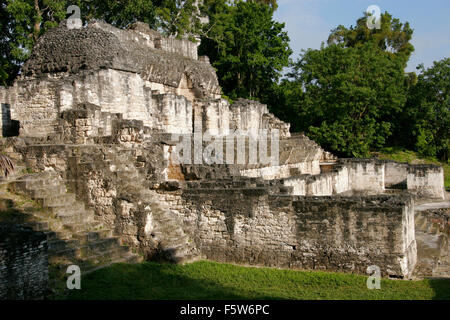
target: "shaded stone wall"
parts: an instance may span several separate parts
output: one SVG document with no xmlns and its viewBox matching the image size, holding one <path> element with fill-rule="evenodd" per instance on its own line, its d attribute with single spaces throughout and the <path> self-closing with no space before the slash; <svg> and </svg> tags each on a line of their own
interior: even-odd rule
<svg viewBox="0 0 450 320">
<path fill-rule="evenodd" d="M 0 223 L 0 300 L 24 300 L 43 299 L 48 284 L 47 238 L 45 234 L 41 233 L 15 225 Z"/>
<path fill-rule="evenodd" d="M 384 196 L 363 198 L 355 197 L 298 197 L 269 195 L 263 191 L 255 189 L 241 190 L 203 190 L 199 189 L 163 195 L 172 210 L 184 220 L 185 229 L 193 238 L 201 251 L 207 258 L 217 261 L 290 268 L 329 270 L 364 273 L 369 265 L 376 264 L 382 269 L 382 276 L 408 277 L 416 264 L 416 251 L 414 235 L 414 213 L 411 199 Z"/>
<path fill-rule="evenodd" d="M 400 163 L 392 161 L 385 161 L 385 188 L 406 188 L 406 183 L 409 165 L 406 163 Z"/>
</svg>

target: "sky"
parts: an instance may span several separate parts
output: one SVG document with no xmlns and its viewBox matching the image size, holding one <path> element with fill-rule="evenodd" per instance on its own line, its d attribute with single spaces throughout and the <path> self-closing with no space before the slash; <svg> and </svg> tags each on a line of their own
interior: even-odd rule
<svg viewBox="0 0 450 320">
<path fill-rule="evenodd" d="M 408 72 L 416 70 L 416 66 L 422 63 L 427 67 L 432 66 L 434 61 L 450 57 L 450 0 L 444 0 L 320 0 L 278 0 L 278 8 L 274 17 L 276 21 L 283 22 L 290 38 L 290 46 L 294 52 L 292 56 L 296 60 L 303 49 L 311 48 L 319 49 L 322 42 L 326 42 L 331 30 L 340 25 L 348 27 L 356 24 L 357 19 L 363 16 L 363 12 L 371 5 L 377 5 L 384 14 L 385 10 L 402 22 L 409 22 L 411 27 L 414 31 L 411 42 L 415 48 L 406 70 Z"/>
</svg>

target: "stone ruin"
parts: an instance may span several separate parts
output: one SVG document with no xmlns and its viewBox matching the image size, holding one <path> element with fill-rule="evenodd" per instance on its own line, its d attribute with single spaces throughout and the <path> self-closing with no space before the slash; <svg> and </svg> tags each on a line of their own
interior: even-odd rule
<svg viewBox="0 0 450 320">
<path fill-rule="evenodd" d="M 84 266 L 94 268 L 116 261 L 135 261 L 164 258 L 178 263 L 204 259 L 248 265 L 363 273 L 372 265 L 378 266 L 383 277 L 409 278 L 413 276 L 418 257 L 415 223 L 415 201 L 422 199 L 445 199 L 443 167 L 431 165 L 412 165 L 374 159 L 338 159 L 302 134 L 290 134 L 288 124 L 278 119 L 262 103 L 241 99 L 231 103 L 222 98 L 216 74 L 207 57 L 197 57 L 197 43 L 164 37 L 144 24 L 136 23 L 125 31 L 101 22 L 94 22 L 81 29 L 68 29 L 63 23 L 40 37 L 14 86 L 0 89 L 3 135 L 1 149 L 27 171 L 7 181 L 11 189 L 39 201 L 53 216 L 42 216 L 31 226 L 47 233 L 49 256 L 63 257 L 66 265 L 76 260 L 92 261 Z M 263 130 L 278 132 L 278 163 L 251 162 L 248 153 L 238 165 L 200 161 L 176 162 L 180 139 L 193 139 L 198 130 L 209 133 L 211 139 L 232 137 L 236 131 L 245 139 L 244 150 L 250 151 L 250 141 Z M 435 266 L 425 275 L 448 274 L 448 251 L 445 247 L 434 256 Z M 241 156 L 226 149 L 233 160 Z M 268 146 L 276 142 L 268 139 Z"/>
</svg>

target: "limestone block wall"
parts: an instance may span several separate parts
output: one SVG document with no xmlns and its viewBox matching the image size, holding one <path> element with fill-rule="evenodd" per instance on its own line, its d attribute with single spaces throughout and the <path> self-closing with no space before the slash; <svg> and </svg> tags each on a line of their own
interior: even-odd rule
<svg viewBox="0 0 450 320">
<path fill-rule="evenodd" d="M 267 134 L 270 136 L 270 130 L 278 129 L 280 138 L 286 138 L 290 137 L 289 129 L 290 125 L 281 121 L 269 113 L 267 106 L 256 101 L 240 99 L 231 104 L 225 99 L 208 100 L 203 103 L 199 102 L 194 106 L 194 121 L 201 124 L 203 131 L 207 131 L 212 135 L 217 135 L 224 136 L 232 134 L 248 135 L 254 137 L 258 137 L 263 129 L 269 130 Z"/>
<path fill-rule="evenodd" d="M 192 103 L 183 96 L 172 94 L 165 94 L 154 97 L 154 99 L 158 114 L 156 119 L 159 120 L 156 128 L 169 133 L 181 133 L 179 134 L 191 133 L 193 129 L 192 118 Z M 155 118 L 156 113 L 153 113 L 153 120 Z M 145 120 L 143 124 L 146 124 Z"/>
<path fill-rule="evenodd" d="M 319 160 L 313 161 L 307 161 L 291 164 L 287 164 L 276 166 L 269 166 L 257 168 L 245 168 L 240 171 L 242 176 L 251 177 L 260 177 L 266 180 L 278 179 L 289 178 L 293 170 L 302 174 L 316 174 L 320 173 Z"/>
<path fill-rule="evenodd" d="M 350 190 L 348 170 L 347 167 L 343 166 L 332 171 L 316 175 L 304 174 L 283 179 L 284 185 L 293 187 L 292 195 L 309 196 L 329 196 L 339 194 Z"/>
<path fill-rule="evenodd" d="M 385 166 L 383 162 L 375 159 L 340 159 L 339 163 L 348 167 L 349 177 L 350 189 L 356 191 L 369 191 L 381 193 L 385 190 Z"/>
<path fill-rule="evenodd" d="M 416 250 L 414 236 L 414 214 L 411 199 L 383 196 L 362 198 L 358 197 L 307 197 L 273 196 L 256 189 L 238 190 L 210 190 L 205 191 L 199 190 L 191 190 L 180 193 L 166 193 L 164 196 L 172 211 L 184 220 L 184 230 L 193 237 L 198 247 L 207 258 L 216 261 L 280 267 L 342 271 L 364 273 L 369 265 L 379 265 L 384 276 L 408 277 L 416 264 Z"/>
<path fill-rule="evenodd" d="M 88 103 L 100 106 L 102 112 L 121 113 L 124 119 L 130 119 L 143 121 L 144 125 L 169 133 L 192 133 L 194 129 L 193 121 L 200 123 L 203 131 L 208 130 L 211 135 L 227 135 L 239 129 L 239 134 L 257 136 L 261 129 L 281 129 L 280 134 L 281 138 L 289 136 L 289 125 L 284 123 L 277 119 L 268 115 L 267 106 L 251 101 L 240 102 L 231 105 L 224 99 L 209 100 L 193 105 L 195 92 L 189 88 L 182 89 L 148 81 L 143 79 L 140 74 L 112 69 L 103 69 L 95 71 L 83 71 L 76 75 L 61 74 L 17 81 L 10 90 L 2 90 L 2 105 L 11 105 L 11 118 L 21 121 L 21 136 L 44 136 L 55 131 L 55 126 L 58 119 L 58 113 L 75 108 L 80 104 Z M 268 116 L 271 121 L 265 120 Z"/>
<path fill-rule="evenodd" d="M 26 300 L 43 299 L 48 283 L 47 238 L 45 234 L 36 232 L 30 229 L 24 228 L 18 225 L 2 224 L 0 226 L 0 300 Z"/>
<path fill-rule="evenodd" d="M 329 196 L 333 194 L 333 173 L 325 173 L 318 175 L 313 175 L 306 178 L 306 195 L 311 196 Z"/>
<path fill-rule="evenodd" d="M 305 174 L 307 175 L 302 175 L 291 177 L 284 179 L 283 180 L 285 186 L 293 187 L 292 191 L 292 195 L 301 196 L 305 196 L 307 193 L 307 179 L 306 179 L 309 175 Z"/>
<path fill-rule="evenodd" d="M 12 87 L 9 87 L 5 95 L 6 103 L 10 105 L 11 119 L 20 121 L 20 134 L 26 136 L 45 136 L 55 131 L 55 127 L 57 124 L 57 116 L 59 108 L 59 102 L 60 84 L 53 79 L 47 79 L 42 81 L 38 80 L 31 80 L 26 82 L 16 81 Z"/>
<path fill-rule="evenodd" d="M 411 192 L 419 196 L 424 197 L 430 198 L 445 199 L 444 178 L 443 168 L 441 166 L 431 165 L 410 165 L 408 169 L 407 182 L 407 189 Z"/>
<path fill-rule="evenodd" d="M 416 207 L 415 218 L 415 232 L 417 247 L 418 262 L 414 271 L 414 276 L 425 277 L 447 277 L 450 273 L 450 248 L 449 244 L 450 228 L 450 208 L 437 209 L 419 210 Z"/>
<path fill-rule="evenodd" d="M 332 177 L 333 193 L 335 194 L 339 194 L 350 190 L 351 182 L 350 184 L 349 172 L 348 168 L 345 166 L 337 166 L 332 172 Z"/>
<path fill-rule="evenodd" d="M 168 38 L 162 37 L 157 39 L 155 43 L 155 48 L 160 49 L 167 52 L 176 53 L 194 60 L 198 60 L 197 47 L 198 47 L 197 43 L 192 42 L 186 39 L 182 39 Z"/>
</svg>

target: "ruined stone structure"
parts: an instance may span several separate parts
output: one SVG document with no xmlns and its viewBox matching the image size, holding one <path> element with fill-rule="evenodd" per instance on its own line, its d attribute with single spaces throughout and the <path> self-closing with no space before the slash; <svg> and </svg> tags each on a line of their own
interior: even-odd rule
<svg viewBox="0 0 450 320">
<path fill-rule="evenodd" d="M 45 234 L 41 232 L 37 232 L 17 225 L 0 223 L 0 300 L 16 300 L 43 299 L 46 292 L 48 280 L 47 241 Z"/>
<path fill-rule="evenodd" d="M 12 87 L 0 89 L 0 102 L 10 110 L 10 118 L 6 117 L 3 126 L 11 126 L 7 119 L 20 122 L 19 136 L 2 140 L 2 150 L 16 161 L 36 173 L 17 177 L 12 189 L 43 201 L 61 223 L 54 231 L 60 240 L 75 250 L 65 256 L 69 261 L 80 247 L 71 242 L 76 236 L 119 239 L 115 246 L 128 247 L 148 259 L 162 257 L 177 262 L 192 261 L 199 258 L 253 265 L 365 273 L 368 266 L 379 265 L 383 276 L 403 278 L 412 276 L 417 260 L 414 215 L 414 199 L 422 197 L 441 199 L 445 198 L 442 167 L 430 165 L 410 165 L 372 159 L 338 159 L 302 134 L 290 134 L 288 124 L 279 120 L 261 103 L 241 99 L 231 104 L 222 97 L 216 74 L 207 57 L 197 57 L 197 45 L 186 40 L 167 39 L 139 22 L 126 31 L 96 21 L 83 29 L 67 29 L 63 23 L 40 38 L 20 77 Z M 180 141 L 191 140 L 203 132 L 211 135 L 199 145 L 207 148 L 211 141 L 233 140 L 233 147 L 222 154 L 236 161 L 241 155 L 243 161 L 215 163 L 205 156 L 196 162 L 196 147 L 192 146 L 190 161 L 180 163 L 174 160 L 180 156 Z M 250 160 L 251 141 L 263 131 L 276 132 L 279 138 L 278 163 Z M 42 172 L 58 182 L 56 196 L 44 192 L 46 179 Z M 237 150 L 236 132 L 243 137 L 245 153 L 233 152 Z M 128 261 L 140 260 L 124 249 L 111 262 L 126 254 Z M 27 181 L 35 179 L 43 182 L 39 188 Z M 68 198 L 70 203 L 64 210 L 57 211 Z M 272 136 L 267 143 L 269 149 L 277 139 Z M 104 227 L 108 234 L 98 233 Z M 88 222 L 97 224 L 94 230 Z"/>
</svg>

